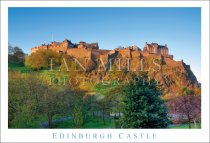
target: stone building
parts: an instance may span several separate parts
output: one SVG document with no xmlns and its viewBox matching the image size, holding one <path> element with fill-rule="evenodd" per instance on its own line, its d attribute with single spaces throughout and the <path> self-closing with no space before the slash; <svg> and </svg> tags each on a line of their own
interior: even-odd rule
<svg viewBox="0 0 210 143">
<path fill-rule="evenodd" d="M 76 48 L 76 45 L 74 44 L 70 41 L 66 39 L 62 42 L 56 42 L 54 41 L 49 44 L 45 45 L 45 44 L 40 45 L 42 46 L 36 46 L 38 47 L 31 48 L 31 53 L 33 53 L 40 49 L 50 49 L 54 51 L 59 52 L 66 53 L 66 51 L 70 48 Z"/>
<path fill-rule="evenodd" d="M 79 44 L 74 44 L 69 40 L 66 39 L 62 42 L 54 42 L 54 41 L 47 45 L 43 44 L 40 46 L 36 46 L 38 47 L 31 48 L 31 53 L 33 53 L 40 49 L 44 49 L 46 50 L 50 49 L 56 52 L 60 53 L 64 53 L 69 55 L 72 56 L 79 58 L 86 58 L 91 59 L 92 55 L 92 51 L 93 49 L 95 50 L 99 49 L 98 43 L 93 43 L 79 42 Z"/>
<path fill-rule="evenodd" d="M 90 43 L 82 42 L 83 41 L 79 42 L 78 47 L 79 48 L 88 48 L 95 49 L 99 49 L 98 43 Z"/>
<path fill-rule="evenodd" d="M 168 49 L 167 45 L 161 46 L 163 45 L 158 45 L 157 43 L 153 43 L 149 44 L 147 42 L 142 52 L 139 47 L 135 46 L 131 46 L 124 48 L 123 47 L 117 48 L 113 50 L 105 50 L 99 49 L 99 47 L 98 43 L 93 43 L 79 42 L 78 44 L 74 44 L 69 40 L 65 39 L 64 41 L 60 42 L 50 42 L 52 43 L 45 45 L 46 44 L 41 44 L 43 45 L 37 47 L 31 48 L 31 53 L 33 53 L 40 49 L 44 49 L 46 50 L 50 49 L 56 52 L 65 54 L 69 55 L 73 57 L 80 58 L 88 58 L 86 59 L 99 58 L 105 60 L 115 57 L 118 55 L 123 58 L 131 58 L 135 57 L 140 58 L 141 54 L 145 56 L 153 54 L 161 56 L 171 58 L 169 59 L 173 59 L 173 55 L 169 55 L 168 53 Z"/>
<path fill-rule="evenodd" d="M 147 41 L 143 50 L 144 52 L 148 52 L 150 54 L 155 54 L 165 56 L 170 58 L 173 59 L 173 55 L 169 55 L 168 48 L 166 44 L 163 46 L 164 45 L 159 45 L 156 43 L 154 43 L 148 44 Z"/>
</svg>

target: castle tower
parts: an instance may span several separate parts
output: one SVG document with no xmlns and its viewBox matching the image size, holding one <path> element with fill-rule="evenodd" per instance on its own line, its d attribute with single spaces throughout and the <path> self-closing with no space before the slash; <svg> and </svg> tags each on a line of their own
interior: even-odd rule
<svg viewBox="0 0 210 143">
<path fill-rule="evenodd" d="M 152 53 L 157 54 L 158 52 L 157 53 L 158 48 L 158 44 L 157 43 L 153 43 L 153 49 Z"/>
</svg>

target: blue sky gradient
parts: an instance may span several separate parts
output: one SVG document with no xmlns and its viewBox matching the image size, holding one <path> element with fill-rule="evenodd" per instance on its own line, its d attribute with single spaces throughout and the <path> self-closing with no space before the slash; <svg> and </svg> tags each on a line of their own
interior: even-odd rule
<svg viewBox="0 0 210 143">
<path fill-rule="evenodd" d="M 74 43 L 78 43 L 79 41 L 94 42 L 98 42 L 101 49 L 113 49 L 119 46 L 123 46 L 124 47 L 132 45 L 138 45 L 142 50 L 146 42 L 156 42 L 161 45 L 167 44 L 169 48 L 169 53 L 174 55 L 174 60 L 179 60 L 183 59 L 185 63 L 190 65 L 192 70 L 201 83 L 201 8 L 9 8 L 9 43 L 13 46 L 18 46 L 23 49 L 23 52 L 30 53 L 30 48 L 43 44 L 49 44 L 52 40 L 52 34 L 53 36 L 53 40 L 59 42 L 64 40 L 64 38 L 70 39 Z"/>
</svg>

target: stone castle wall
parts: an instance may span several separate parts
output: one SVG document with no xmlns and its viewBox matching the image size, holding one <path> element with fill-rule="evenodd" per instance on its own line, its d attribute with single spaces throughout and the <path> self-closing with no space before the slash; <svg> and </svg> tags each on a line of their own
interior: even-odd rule
<svg viewBox="0 0 210 143">
<path fill-rule="evenodd" d="M 91 49 L 77 48 L 71 48 L 73 49 L 68 49 L 67 52 L 68 55 L 75 57 L 79 59 L 84 58 L 91 59 L 92 57 L 92 50 Z"/>
<path fill-rule="evenodd" d="M 40 46 L 32 48 L 31 49 L 31 53 L 34 53 L 41 49 L 47 50 L 48 48 L 48 46 L 46 45 L 42 45 L 44 46 Z"/>
<path fill-rule="evenodd" d="M 131 51 L 132 50 L 128 49 L 124 48 L 126 49 L 119 49 L 117 50 L 120 55 L 122 55 L 123 58 L 131 58 Z"/>
<path fill-rule="evenodd" d="M 46 49 L 44 50 L 50 49 L 56 52 L 60 53 L 65 53 L 69 55 L 80 59 L 81 58 L 85 58 L 90 59 L 94 58 L 98 59 L 99 58 L 104 60 L 104 61 L 116 56 L 119 55 L 123 58 L 137 58 L 143 56 L 150 56 L 153 54 L 166 57 L 165 58 L 173 59 L 173 55 L 169 55 L 167 45 L 163 46 L 159 45 L 156 43 L 148 44 L 147 42 L 146 44 L 143 51 L 136 46 L 132 46 L 125 48 L 118 48 L 114 50 L 103 50 L 99 49 L 98 44 L 99 43 L 91 43 L 89 44 L 85 42 L 79 42 L 79 44 L 72 44 L 70 40 L 65 39 L 64 41 L 59 43 L 57 42 L 52 42 L 51 44 L 39 46 L 34 48 L 31 48 L 31 53 L 37 52 L 37 50 L 42 49 Z"/>
<path fill-rule="evenodd" d="M 56 52 L 62 52 L 64 53 L 68 50 L 66 49 L 73 48 L 74 48 L 74 43 L 73 45 L 70 40 L 69 42 L 66 38 L 64 41 L 60 43 L 58 42 L 51 42 L 51 43 L 47 45 L 43 44 L 43 45 L 37 47 L 31 48 L 31 53 L 33 53 L 40 49 L 46 49 L 44 50 L 49 49 L 50 49 Z"/>
</svg>

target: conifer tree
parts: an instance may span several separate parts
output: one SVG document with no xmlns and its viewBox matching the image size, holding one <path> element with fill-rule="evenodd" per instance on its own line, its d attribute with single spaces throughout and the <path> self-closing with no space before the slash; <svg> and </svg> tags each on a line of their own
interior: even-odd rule
<svg viewBox="0 0 210 143">
<path fill-rule="evenodd" d="M 125 128 L 166 128 L 168 125 L 169 121 L 167 117 L 167 108 L 165 104 L 164 100 L 161 99 L 162 92 L 157 85 L 157 83 L 154 79 L 150 80 L 149 81 L 147 73 L 145 73 L 140 77 L 135 76 L 137 75 L 133 75 L 133 80 L 125 87 L 123 91 L 124 115 L 122 119 L 122 127 Z"/>
</svg>

